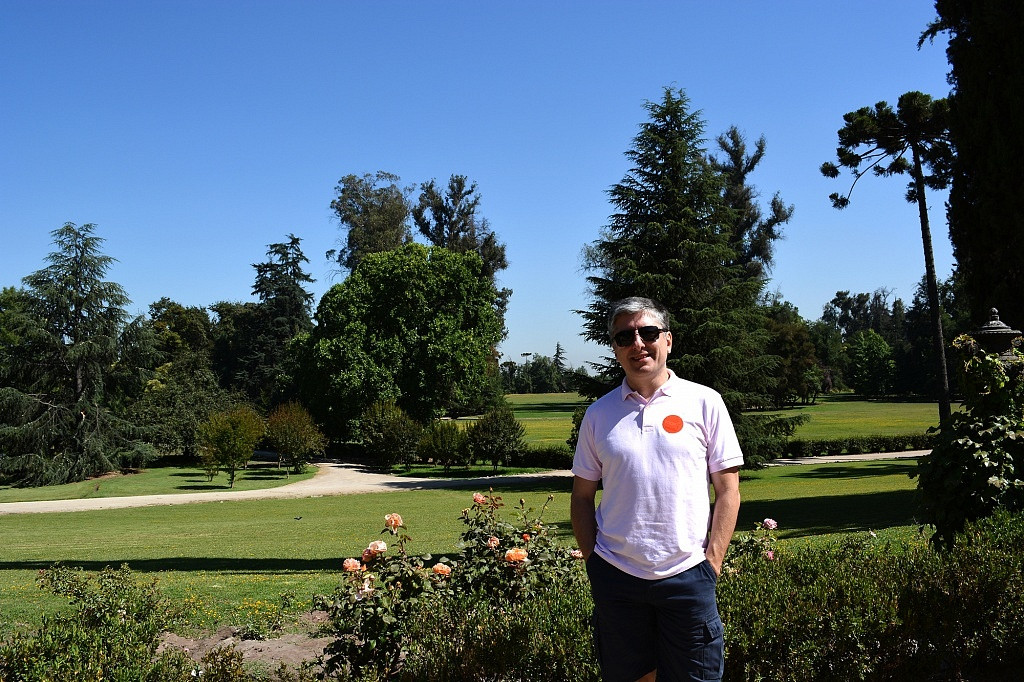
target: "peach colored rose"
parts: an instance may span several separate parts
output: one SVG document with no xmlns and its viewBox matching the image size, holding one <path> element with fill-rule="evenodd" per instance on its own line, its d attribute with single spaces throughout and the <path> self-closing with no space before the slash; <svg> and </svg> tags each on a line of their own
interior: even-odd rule
<svg viewBox="0 0 1024 682">
<path fill-rule="evenodd" d="M 385 553 L 387 549 L 387 545 L 385 541 L 381 540 L 377 540 L 370 543 L 367 549 L 371 551 L 375 554 L 381 554 Z"/>
<path fill-rule="evenodd" d="M 509 562 L 521 562 L 527 559 L 528 553 L 526 549 L 516 547 L 518 548 L 513 548 L 507 551 L 505 555 L 505 560 Z"/>
<path fill-rule="evenodd" d="M 396 532 L 398 528 L 404 526 L 402 516 L 396 513 L 392 513 L 385 516 L 385 527 L 393 532 Z"/>
<path fill-rule="evenodd" d="M 499 538 L 495 536 L 490 536 L 487 542 L 487 546 L 492 549 L 496 549 L 499 546 L 500 542 Z"/>
<path fill-rule="evenodd" d="M 365 565 L 365 563 L 369 563 L 377 557 L 376 553 L 369 549 L 365 549 L 362 554 L 362 561 Z"/>
<path fill-rule="evenodd" d="M 444 576 L 447 576 L 451 574 L 451 567 L 447 565 L 440 563 L 436 563 L 432 568 L 433 573 Z"/>
<path fill-rule="evenodd" d="M 570 554 L 571 558 L 579 560 L 583 558 L 583 554 L 581 550 L 577 549 L 572 549 L 574 550 L 570 550 Z"/>
<path fill-rule="evenodd" d="M 343 567 L 344 571 L 351 572 L 359 571 L 361 568 L 361 563 L 358 559 L 350 558 L 346 558 L 343 563 Z"/>
<path fill-rule="evenodd" d="M 479 493 L 473 493 L 473 500 L 474 504 L 478 505 L 482 505 L 486 503 L 486 498 L 483 494 Z"/>
<path fill-rule="evenodd" d="M 524 533 L 522 536 L 524 542 L 529 542 L 531 538 L 532 537 L 528 534 Z"/>
</svg>

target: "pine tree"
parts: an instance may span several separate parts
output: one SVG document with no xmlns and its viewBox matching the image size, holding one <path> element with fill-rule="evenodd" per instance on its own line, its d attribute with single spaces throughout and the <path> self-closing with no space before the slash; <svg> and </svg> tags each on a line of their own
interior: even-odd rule
<svg viewBox="0 0 1024 682">
<path fill-rule="evenodd" d="M 588 309 L 579 312 L 585 319 L 585 337 L 607 345 L 606 315 L 614 301 L 631 295 L 657 299 L 670 310 L 674 352 L 668 364 L 679 376 L 713 387 L 723 395 L 750 459 L 769 457 L 777 444 L 771 437 L 786 426 L 744 416 L 743 408 L 768 404 L 773 371 L 780 360 L 763 352 L 768 340 L 763 312 L 757 304 L 765 281 L 748 275 L 734 242 L 736 213 L 723 200 L 727 181 L 709 160 L 703 144 L 704 123 L 681 90 L 665 89 L 662 101 L 645 103 L 649 118 L 642 126 L 626 156 L 634 166 L 608 193 L 616 210 L 598 240 L 589 246 L 584 255 L 592 301 Z M 617 380 L 623 375 L 610 363 L 603 370 L 605 380 Z"/>
</svg>

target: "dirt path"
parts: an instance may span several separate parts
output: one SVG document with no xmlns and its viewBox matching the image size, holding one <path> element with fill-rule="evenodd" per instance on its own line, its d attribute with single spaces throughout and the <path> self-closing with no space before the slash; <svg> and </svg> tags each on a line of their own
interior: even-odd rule
<svg viewBox="0 0 1024 682">
<path fill-rule="evenodd" d="M 541 476 L 571 476 L 570 471 L 555 471 L 515 476 L 493 476 L 468 479 L 434 479 L 401 477 L 369 471 L 364 467 L 356 464 L 328 462 L 319 464 L 317 472 L 312 478 L 273 488 L 243 491 L 224 491 L 43 501 L 0 503 L 0 515 L 30 513 L 65 512 L 225 501 L 301 498 L 388 491 L 419 490 L 442 487 L 470 487 L 500 483 L 504 485 L 521 478 L 535 478 Z"/>
<path fill-rule="evenodd" d="M 44 501 L 0 503 L 0 516 L 10 514 L 64 512 L 225 501 L 314 497 L 387 491 L 420 490 L 443 487 L 484 487 L 497 483 L 507 485 L 521 479 L 544 477 L 568 477 L 572 475 L 568 470 L 562 470 L 512 476 L 492 476 L 467 479 L 434 479 L 401 477 L 373 472 L 362 466 L 349 463 L 328 462 L 319 464 L 317 473 L 312 478 L 274 488 L 244 491 L 225 491 Z M 794 465 L 816 463 L 846 462 L 885 459 L 916 458 L 928 451 L 909 451 L 897 453 L 879 453 L 775 460 L 774 465 Z"/>
</svg>

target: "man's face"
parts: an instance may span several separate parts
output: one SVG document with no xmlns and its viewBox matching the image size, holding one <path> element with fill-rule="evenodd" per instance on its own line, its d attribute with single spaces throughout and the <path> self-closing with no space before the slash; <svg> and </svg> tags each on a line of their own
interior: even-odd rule
<svg viewBox="0 0 1024 682">
<path fill-rule="evenodd" d="M 672 347 L 672 337 L 670 332 L 662 332 L 653 341 L 645 342 L 638 333 L 634 333 L 632 343 L 622 347 L 613 341 L 612 346 L 616 359 L 623 368 L 631 387 L 637 389 L 640 382 L 661 381 L 666 377 L 666 363 Z M 613 326 L 613 336 L 623 331 L 629 331 L 651 326 L 660 327 L 656 319 L 646 312 L 632 314 L 624 313 L 616 317 Z"/>
</svg>

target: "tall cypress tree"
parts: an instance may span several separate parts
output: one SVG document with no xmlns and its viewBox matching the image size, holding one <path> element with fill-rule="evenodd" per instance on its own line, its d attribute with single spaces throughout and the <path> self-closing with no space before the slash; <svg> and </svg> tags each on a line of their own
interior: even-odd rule
<svg viewBox="0 0 1024 682">
<path fill-rule="evenodd" d="M 749 457 L 754 460 L 770 456 L 779 443 L 770 437 L 785 431 L 785 423 L 772 423 L 742 414 L 743 408 L 766 404 L 779 358 L 764 353 L 768 340 L 764 315 L 757 303 L 765 281 L 746 272 L 734 241 L 737 213 L 725 201 L 726 178 L 709 160 L 704 145 L 704 123 L 698 112 L 691 111 L 684 91 L 665 88 L 662 100 L 644 104 L 650 119 L 643 123 L 626 155 L 633 165 L 621 181 L 608 190 L 616 211 L 598 239 L 585 250 L 584 257 L 592 301 L 586 310 L 577 311 L 585 318 L 585 337 L 607 345 L 606 316 L 613 302 L 626 296 L 646 296 L 662 302 L 670 311 L 674 350 L 668 364 L 679 376 L 715 388 L 723 395 Z M 602 373 L 605 380 L 621 379 L 621 371 L 610 361 Z"/>
<path fill-rule="evenodd" d="M 968 299 L 975 326 L 987 320 L 990 307 L 998 307 L 1002 319 L 1018 329 L 1024 322 L 1024 270 L 1019 255 L 1024 247 L 1024 215 L 1018 206 L 1024 189 L 1024 117 L 1020 116 L 1024 106 L 1024 4 L 1016 0 L 936 0 L 938 19 L 924 34 L 922 41 L 942 32 L 949 32 L 947 55 L 950 65 L 949 132 L 957 153 L 953 161 L 948 211 L 950 235 L 958 267 L 957 276 Z"/>
</svg>

